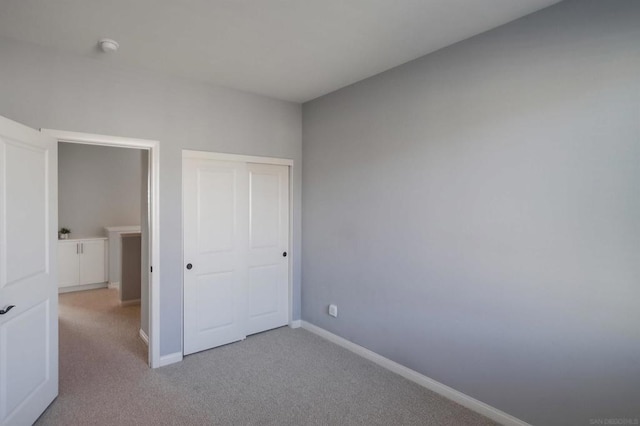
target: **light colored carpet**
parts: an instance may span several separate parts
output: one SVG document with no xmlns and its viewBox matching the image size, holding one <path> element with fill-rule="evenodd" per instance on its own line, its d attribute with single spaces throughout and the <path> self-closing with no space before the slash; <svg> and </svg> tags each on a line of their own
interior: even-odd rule
<svg viewBox="0 0 640 426">
<path fill-rule="evenodd" d="M 146 347 L 137 336 L 139 324 L 139 307 L 118 307 L 115 290 L 101 289 L 60 295 L 60 395 L 36 423 L 44 425 L 491 425 L 495 423 L 429 391 L 303 329 L 282 328 L 249 337 L 244 341 L 186 357 L 183 362 L 155 370 L 146 366 Z"/>
</svg>

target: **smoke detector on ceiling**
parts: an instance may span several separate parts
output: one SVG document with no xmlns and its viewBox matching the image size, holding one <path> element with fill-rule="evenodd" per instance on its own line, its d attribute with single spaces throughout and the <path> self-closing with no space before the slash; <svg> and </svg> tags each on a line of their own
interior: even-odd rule
<svg viewBox="0 0 640 426">
<path fill-rule="evenodd" d="M 119 44 L 115 41 L 111 39 L 106 38 L 102 38 L 98 43 L 102 51 L 106 53 L 113 52 L 114 52 L 119 48 Z"/>
</svg>

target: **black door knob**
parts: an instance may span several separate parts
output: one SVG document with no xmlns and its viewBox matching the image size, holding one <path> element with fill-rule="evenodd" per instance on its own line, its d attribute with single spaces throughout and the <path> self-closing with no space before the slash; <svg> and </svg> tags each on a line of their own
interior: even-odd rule
<svg viewBox="0 0 640 426">
<path fill-rule="evenodd" d="M 285 252 L 287 251 L 283 252 L 282 256 L 285 257 L 287 256 L 287 252 Z"/>
<path fill-rule="evenodd" d="M 191 263 L 188 263 L 186 266 L 187 269 L 190 270 L 191 270 L 193 266 L 192 265 Z"/>
</svg>

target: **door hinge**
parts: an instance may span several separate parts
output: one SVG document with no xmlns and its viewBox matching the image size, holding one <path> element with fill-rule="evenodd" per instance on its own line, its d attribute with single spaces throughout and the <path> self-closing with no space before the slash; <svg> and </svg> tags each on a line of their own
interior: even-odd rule
<svg viewBox="0 0 640 426">
<path fill-rule="evenodd" d="M 150 270 L 151 274 L 153 272 L 153 268 L 151 265 Z"/>
</svg>

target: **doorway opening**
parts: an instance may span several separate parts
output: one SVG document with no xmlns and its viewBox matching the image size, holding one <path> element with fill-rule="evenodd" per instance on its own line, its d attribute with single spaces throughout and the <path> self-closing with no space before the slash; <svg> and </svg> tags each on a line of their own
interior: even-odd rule
<svg viewBox="0 0 640 426">
<path fill-rule="evenodd" d="M 65 252 L 72 263 L 71 268 L 66 268 L 68 276 L 64 277 L 61 269 L 59 282 L 61 287 L 59 302 L 60 312 L 75 313 L 74 306 L 85 304 L 92 306 L 98 312 L 117 312 L 117 327 L 132 327 L 139 323 L 139 336 L 149 345 L 146 356 L 139 354 L 143 351 L 138 348 L 139 356 L 145 356 L 147 364 L 153 368 L 160 366 L 159 343 L 159 234 L 158 218 L 159 178 L 158 172 L 159 162 L 158 141 L 153 141 L 43 129 L 42 132 L 58 140 L 60 154 L 77 153 L 93 148 L 102 156 L 107 152 L 127 154 L 140 164 L 138 182 L 132 182 L 132 186 L 137 189 L 140 204 L 138 225 L 110 220 L 98 226 L 99 218 L 83 218 L 81 206 L 76 213 L 60 203 L 78 204 L 74 197 L 81 197 L 81 189 L 72 194 L 58 193 L 58 199 L 60 215 L 59 227 L 68 227 L 71 231 L 71 239 L 59 240 L 60 263 L 65 261 Z M 76 234 L 71 224 L 62 223 L 72 217 L 76 224 Z M 134 196 L 129 189 L 128 193 L 121 192 L 123 198 L 130 198 Z M 116 167 L 113 172 L 116 176 L 123 171 Z M 102 236 L 92 235 L 98 233 L 102 227 Z M 63 176 L 64 171 L 59 169 L 59 176 Z M 64 192 L 63 181 L 59 190 Z M 92 191 L 89 184 L 85 191 Z M 67 180 L 74 177 L 64 175 Z"/>
</svg>

